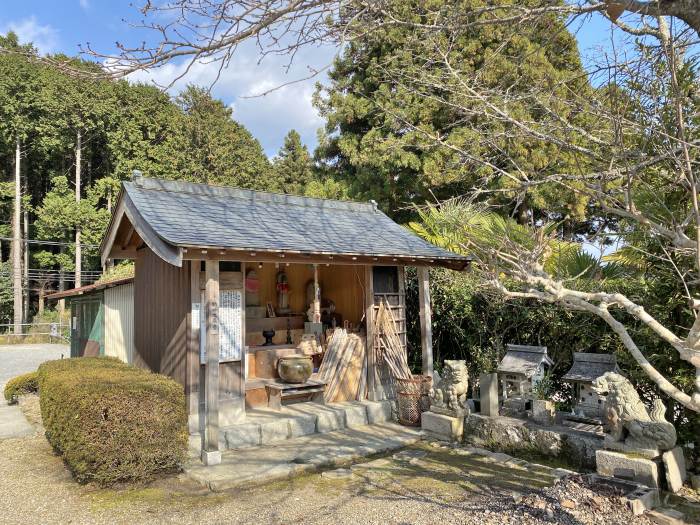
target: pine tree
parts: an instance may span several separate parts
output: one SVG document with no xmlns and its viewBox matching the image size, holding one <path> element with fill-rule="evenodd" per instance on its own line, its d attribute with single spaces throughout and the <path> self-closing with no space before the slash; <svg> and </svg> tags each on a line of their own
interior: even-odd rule
<svg viewBox="0 0 700 525">
<path fill-rule="evenodd" d="M 273 170 L 278 184 L 285 193 L 298 195 L 303 194 L 306 187 L 313 179 L 313 165 L 311 157 L 306 146 L 301 142 L 301 137 L 297 131 L 293 129 L 285 136 L 284 143 L 276 157 L 273 160 Z"/>
</svg>

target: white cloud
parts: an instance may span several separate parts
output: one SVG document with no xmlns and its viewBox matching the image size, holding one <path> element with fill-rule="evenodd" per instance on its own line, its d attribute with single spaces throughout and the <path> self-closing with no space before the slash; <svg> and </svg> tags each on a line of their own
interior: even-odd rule
<svg viewBox="0 0 700 525">
<path fill-rule="evenodd" d="M 277 153 L 287 132 L 294 127 L 311 150 L 316 146 L 316 130 L 323 125 L 323 121 L 311 104 L 315 82 L 325 80 L 325 75 L 319 75 L 313 79 L 282 85 L 309 76 L 308 66 L 320 68 L 330 64 L 336 49 L 331 47 L 306 49 L 298 54 L 289 72 L 285 70 L 287 57 L 268 57 L 259 65 L 257 51 L 253 45 L 240 46 L 234 58 L 213 86 L 212 93 L 234 109 L 234 119 L 245 125 L 262 144 L 267 154 L 271 157 Z M 175 95 L 188 83 L 209 87 L 215 82 L 218 72 L 218 64 L 194 64 L 183 80 L 176 82 L 170 91 Z M 185 64 L 169 64 L 149 73 L 137 72 L 130 79 L 167 85 L 187 68 Z M 256 96 L 269 90 L 273 91 L 263 96 Z"/>
<path fill-rule="evenodd" d="M 89 0 L 79 0 L 80 7 L 85 10 L 89 8 L 90 7 L 90 3 Z"/>
<path fill-rule="evenodd" d="M 43 25 L 38 22 L 35 16 L 30 17 L 17 21 L 7 23 L 0 28 L 0 33 L 4 34 L 10 31 L 14 32 L 18 35 L 20 43 L 33 43 L 40 53 L 44 54 L 56 51 L 59 39 L 57 30 L 49 24 Z"/>
</svg>

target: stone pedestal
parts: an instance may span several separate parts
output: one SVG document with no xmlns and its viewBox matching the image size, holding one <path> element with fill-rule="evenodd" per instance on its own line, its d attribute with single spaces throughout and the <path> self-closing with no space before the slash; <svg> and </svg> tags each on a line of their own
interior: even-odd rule
<svg viewBox="0 0 700 525">
<path fill-rule="evenodd" d="M 554 403 L 552 401 L 544 400 L 533 400 L 532 405 L 532 419 L 539 424 L 546 426 L 552 425 L 554 423 L 555 413 Z"/>
<path fill-rule="evenodd" d="M 650 459 L 626 454 L 626 453 L 607 450 L 596 450 L 596 465 L 597 473 L 601 475 L 634 481 L 645 485 L 649 487 L 658 489 L 660 486 L 659 474 L 660 470 L 660 458 Z"/>
<path fill-rule="evenodd" d="M 674 447 L 676 448 L 663 453 L 662 457 L 668 490 L 674 493 L 678 492 L 682 487 L 687 478 L 685 462 L 682 447 Z"/>
<path fill-rule="evenodd" d="M 442 414 L 438 414 L 431 411 L 421 413 L 421 429 L 439 438 L 451 441 L 461 441 L 463 433 L 464 421 L 464 417 L 455 417 Z"/>
<path fill-rule="evenodd" d="M 495 373 L 491 374 L 481 374 L 479 378 L 480 392 L 480 411 L 482 415 L 494 417 L 499 415 L 498 392 L 498 375 Z"/>
</svg>

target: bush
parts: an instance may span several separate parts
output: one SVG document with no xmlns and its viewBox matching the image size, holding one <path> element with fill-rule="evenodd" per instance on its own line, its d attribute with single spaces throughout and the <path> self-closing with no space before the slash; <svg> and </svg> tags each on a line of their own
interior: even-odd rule
<svg viewBox="0 0 700 525">
<path fill-rule="evenodd" d="M 60 453 L 79 482 L 95 482 L 101 485 L 111 485 L 118 482 L 143 482 L 152 479 L 156 474 L 177 470 L 185 457 L 188 443 L 186 409 L 183 388 L 172 379 L 124 364 L 117 359 L 91 357 L 66 359 L 44 363 L 39 367 L 40 405 L 47 438 L 56 451 Z"/>
<path fill-rule="evenodd" d="M 9 380 L 4 389 L 4 398 L 10 403 L 16 402 L 16 398 L 19 396 L 31 393 L 36 393 L 38 390 L 38 383 L 37 385 L 38 376 L 38 372 L 29 372 L 31 373 L 26 373 Z"/>
</svg>

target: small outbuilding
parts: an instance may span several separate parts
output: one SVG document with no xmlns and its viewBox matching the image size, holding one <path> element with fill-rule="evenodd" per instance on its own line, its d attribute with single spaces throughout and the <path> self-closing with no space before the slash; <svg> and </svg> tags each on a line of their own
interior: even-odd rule
<svg viewBox="0 0 700 525">
<path fill-rule="evenodd" d="M 134 336 L 134 277 L 127 277 L 58 292 L 47 296 L 48 300 L 67 299 L 71 313 L 70 330 L 71 357 L 96 356 L 107 356 L 116 357 L 127 363 L 131 363 L 133 358 Z"/>
<path fill-rule="evenodd" d="M 508 344 L 506 353 L 497 369 L 499 377 L 503 399 L 510 397 L 526 397 L 543 377 L 553 362 L 547 354 L 547 346 L 533 346 Z"/>
<path fill-rule="evenodd" d="M 593 381 L 607 372 L 620 373 L 614 355 L 589 353 L 575 352 L 571 369 L 564 375 L 562 379 L 572 384 L 574 391 L 573 397 L 574 401 L 573 410 L 574 414 L 594 418 L 601 418 L 603 414 L 603 408 L 605 404 L 605 396 L 599 396 L 592 388 Z"/>
</svg>

